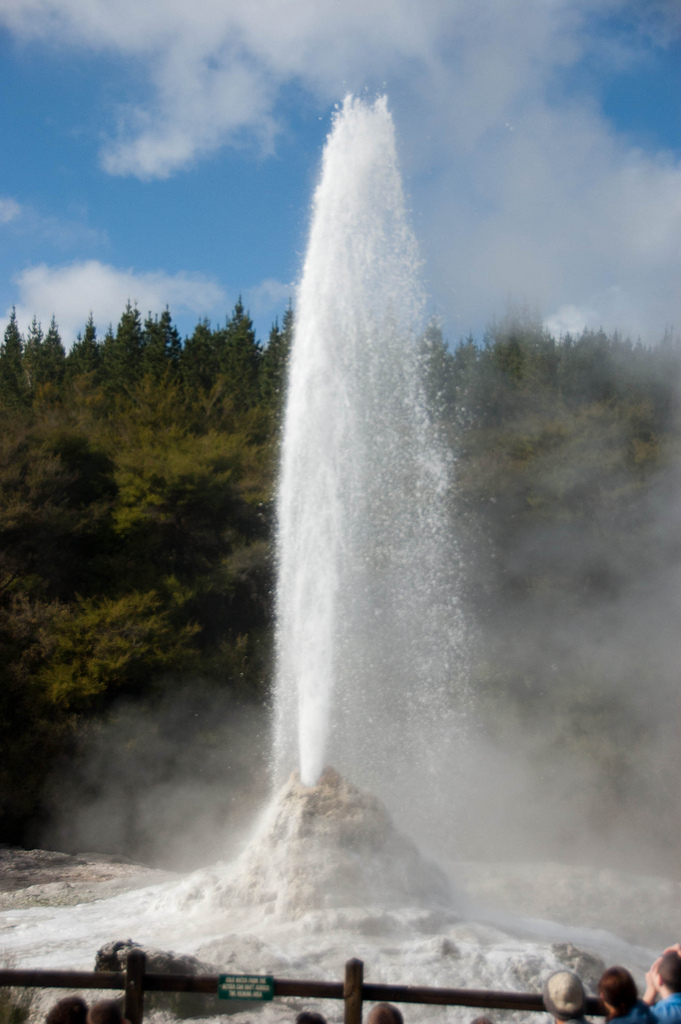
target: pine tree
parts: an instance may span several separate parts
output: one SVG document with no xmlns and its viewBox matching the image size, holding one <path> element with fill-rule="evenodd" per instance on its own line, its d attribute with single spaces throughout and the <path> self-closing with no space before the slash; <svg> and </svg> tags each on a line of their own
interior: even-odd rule
<svg viewBox="0 0 681 1024">
<path fill-rule="evenodd" d="M 178 331 L 173 324 L 169 310 L 167 306 L 160 318 L 149 313 L 144 325 L 143 340 L 143 353 L 142 364 L 143 372 L 148 374 L 157 382 L 161 380 L 168 374 L 174 377 L 178 370 L 182 347 Z"/>
<path fill-rule="evenodd" d="M 112 324 L 110 323 L 99 349 L 99 373 L 102 384 L 107 390 L 111 390 L 116 387 L 110 374 L 110 369 L 115 365 L 115 353 L 116 341 Z"/>
<path fill-rule="evenodd" d="M 107 336 L 102 350 L 105 384 L 110 390 L 119 391 L 130 387 L 136 383 L 142 371 L 143 333 L 139 310 L 128 301 L 126 308 L 120 319 L 115 336 Z"/>
<path fill-rule="evenodd" d="M 262 355 L 260 373 L 261 396 L 264 402 L 278 414 L 282 412 L 285 395 L 289 356 L 291 348 L 294 323 L 294 314 L 290 302 L 284 316 L 281 330 L 276 320 L 270 331 L 268 344 Z"/>
<path fill-rule="evenodd" d="M 33 397 L 40 382 L 43 356 L 43 332 L 35 314 L 29 327 L 22 355 L 22 364 L 30 395 Z"/>
<path fill-rule="evenodd" d="M 0 397 L 4 405 L 11 407 L 24 406 L 28 405 L 30 401 L 30 395 L 28 383 L 22 361 L 24 343 L 18 327 L 15 307 L 13 309 L 4 336 L 3 342 L 0 346 Z"/>
<path fill-rule="evenodd" d="M 65 362 L 65 352 L 54 316 L 53 315 L 47 334 L 43 335 L 41 324 L 34 317 L 28 331 L 23 353 L 24 371 L 31 397 L 35 396 L 39 388 L 48 385 L 59 390 L 64 376 Z"/>
<path fill-rule="evenodd" d="M 437 320 L 433 319 L 427 326 L 420 340 L 419 357 L 422 379 L 430 409 L 439 418 L 454 404 L 454 360 L 443 337 L 441 327 Z"/>
<path fill-rule="evenodd" d="M 54 315 L 44 339 L 42 348 L 41 379 L 38 383 L 48 383 L 57 388 L 61 386 L 65 371 L 65 351 Z"/>
<path fill-rule="evenodd" d="M 183 386 L 186 394 L 208 393 L 215 383 L 218 372 L 218 362 L 214 335 L 210 328 L 210 322 L 206 319 L 202 319 L 197 325 L 191 338 L 186 340 L 180 356 L 180 368 Z"/>
<path fill-rule="evenodd" d="M 83 336 L 79 334 L 66 359 L 66 372 L 69 377 L 79 376 L 88 373 L 96 373 L 100 366 L 101 358 L 100 346 L 97 340 L 97 335 L 92 312 L 90 312 Z"/>
<path fill-rule="evenodd" d="M 218 343 L 218 368 L 225 381 L 227 394 L 231 397 L 236 409 L 248 409 L 257 404 L 259 397 L 259 373 L 262 356 L 262 350 L 256 339 L 252 321 L 239 297 L 230 320 L 219 334 Z"/>
</svg>

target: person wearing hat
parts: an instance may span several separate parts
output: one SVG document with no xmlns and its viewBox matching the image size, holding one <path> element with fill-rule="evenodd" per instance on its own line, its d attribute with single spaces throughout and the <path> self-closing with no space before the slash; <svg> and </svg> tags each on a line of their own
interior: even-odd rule
<svg viewBox="0 0 681 1024">
<path fill-rule="evenodd" d="M 564 970 L 553 972 L 545 982 L 543 990 L 543 999 L 545 1007 L 559 1024 L 575 1021 L 581 1024 L 585 1021 L 584 1010 L 586 1003 L 586 997 L 581 980 L 574 972 Z"/>
</svg>

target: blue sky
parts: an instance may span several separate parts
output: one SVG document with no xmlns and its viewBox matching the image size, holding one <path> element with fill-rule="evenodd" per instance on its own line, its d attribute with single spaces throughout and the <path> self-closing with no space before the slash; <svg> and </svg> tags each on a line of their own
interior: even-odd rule
<svg viewBox="0 0 681 1024">
<path fill-rule="evenodd" d="M 222 322 L 241 293 L 263 339 L 295 288 L 306 237 L 309 203 L 332 110 L 348 91 L 389 94 L 414 226 L 421 247 L 430 311 L 440 316 L 451 341 L 472 330 L 479 337 L 490 317 L 502 314 L 509 299 L 537 308 L 555 333 L 602 325 L 654 343 L 669 324 L 681 329 L 681 8 L 677 0 L 475 0 L 313 0 L 204 0 L 200 5 L 178 0 L 0 0 L 0 67 L 3 158 L 0 167 L 0 316 L 16 306 L 24 329 L 34 314 L 46 324 L 53 312 L 68 343 L 92 310 L 100 333 L 117 320 L 127 299 L 159 313 L 167 303 L 184 334 L 203 316 Z"/>
</svg>

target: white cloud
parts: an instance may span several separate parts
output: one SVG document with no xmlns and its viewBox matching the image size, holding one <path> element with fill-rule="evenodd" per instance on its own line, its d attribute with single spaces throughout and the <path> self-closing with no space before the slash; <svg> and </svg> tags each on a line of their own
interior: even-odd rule
<svg viewBox="0 0 681 1024">
<path fill-rule="evenodd" d="M 72 249 L 81 246 L 106 245 L 108 237 L 105 231 L 90 227 L 83 218 L 75 219 L 53 214 L 45 215 L 29 204 L 22 204 L 10 197 L 0 197 L 0 225 L 11 225 L 11 230 L 17 235 L 30 238 L 63 250 Z"/>
<path fill-rule="evenodd" d="M 502 306 L 507 295 L 537 303 L 548 316 L 567 306 L 590 311 L 587 325 L 621 330 L 654 342 L 661 336 L 666 323 L 681 323 L 681 296 L 677 284 L 681 276 L 681 165 L 669 156 L 630 151 L 594 110 L 570 107 L 550 110 L 538 99 L 516 118 L 516 132 L 501 135 L 492 149 L 472 160 L 450 166 L 419 195 L 419 227 L 428 244 L 428 273 L 433 291 L 448 296 L 449 309 L 462 313 L 461 330 L 479 329 L 481 312 Z M 477 169 L 473 191 L 464 179 Z"/>
<path fill-rule="evenodd" d="M 167 304 L 174 315 L 186 312 L 201 315 L 225 305 L 225 293 L 217 283 L 199 275 L 181 273 L 170 275 L 161 271 L 138 273 L 130 269 L 122 270 L 93 260 L 50 268 L 44 264 L 27 268 L 18 275 L 19 299 L 16 306 L 20 329 L 25 330 L 35 315 L 45 327 L 55 315 L 63 340 L 68 347 L 82 329 L 91 310 L 101 335 L 111 322 L 115 326 L 129 300 L 139 308 L 144 317 L 148 311 L 160 314 Z"/>
<path fill-rule="evenodd" d="M 0 19 L 22 39 L 43 38 L 53 45 L 74 45 L 139 58 L 151 87 L 151 99 L 119 109 L 119 135 L 103 146 L 103 165 L 112 173 L 137 175 L 143 178 L 164 177 L 247 131 L 267 151 L 277 130 L 274 108 L 281 87 L 292 82 L 301 84 L 323 103 L 338 99 L 349 88 L 363 88 L 369 68 L 373 87 L 406 66 L 428 67 L 439 62 L 439 40 L 466 30 L 468 5 L 462 0 L 423 0 L 417 5 L 410 0 L 287 0 L 205 0 L 199 6 L 186 0 L 147 0 L 143 5 L 129 0 L 1 0 Z"/>
<path fill-rule="evenodd" d="M 574 337 L 579 336 L 585 328 L 597 327 L 595 320 L 596 316 L 593 310 L 581 308 L 569 304 L 560 307 L 555 313 L 545 318 L 545 325 L 554 337 L 558 338 L 570 334 Z"/>
<path fill-rule="evenodd" d="M 20 218 L 22 211 L 21 205 L 12 198 L 0 197 L 0 225 L 9 223 Z"/>
<path fill-rule="evenodd" d="M 0 21 L 21 38 L 43 38 L 51 44 L 108 51 L 138 62 L 149 87 L 136 103 L 119 111 L 118 129 L 103 147 L 102 160 L 108 172 L 164 178 L 225 144 L 250 142 L 267 152 L 276 144 L 283 88 L 294 84 L 322 107 L 351 90 L 386 87 L 391 95 L 430 287 L 448 321 L 473 330 L 511 294 L 539 304 L 549 316 L 567 306 L 590 310 L 606 329 L 616 326 L 654 338 L 666 323 L 681 323 L 678 281 L 681 274 L 681 166 L 668 155 L 636 151 L 603 116 L 585 78 L 576 94 L 561 91 L 561 74 L 585 56 L 621 71 L 644 62 L 651 47 L 667 45 L 681 34 L 681 17 L 663 0 L 641 5 L 629 0 L 484 0 L 305 0 L 145 0 L 0 0 Z M 622 11 L 628 28 L 622 38 L 599 35 L 598 14 L 614 24 Z"/>
<path fill-rule="evenodd" d="M 254 315 L 260 317 L 274 310 L 276 315 L 282 311 L 287 306 L 289 299 L 293 299 L 296 287 L 294 283 L 285 283 L 275 279 L 267 278 L 257 285 L 247 289 L 244 296 L 246 304 Z"/>
</svg>

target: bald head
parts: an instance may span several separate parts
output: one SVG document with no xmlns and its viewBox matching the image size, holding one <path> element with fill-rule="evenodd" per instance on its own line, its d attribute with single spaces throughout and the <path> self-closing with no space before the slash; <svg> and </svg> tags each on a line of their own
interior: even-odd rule
<svg viewBox="0 0 681 1024">
<path fill-rule="evenodd" d="M 400 1011 L 394 1005 L 387 1003 L 378 1003 L 373 1006 L 367 1017 L 367 1024 L 403 1024 L 403 1017 Z"/>
</svg>

